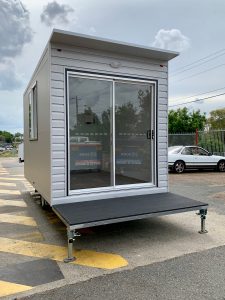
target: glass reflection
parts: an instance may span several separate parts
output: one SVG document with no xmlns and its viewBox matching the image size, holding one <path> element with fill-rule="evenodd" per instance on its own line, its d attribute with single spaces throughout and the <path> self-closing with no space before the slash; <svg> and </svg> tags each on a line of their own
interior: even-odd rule
<svg viewBox="0 0 225 300">
<path fill-rule="evenodd" d="M 94 79 L 69 77 L 69 133 L 70 155 L 70 190 L 102 187 L 111 185 L 111 159 L 110 142 L 111 106 L 112 84 L 111 82 Z"/>
<path fill-rule="evenodd" d="M 122 83 L 116 82 L 115 87 L 115 185 L 133 184 L 151 182 L 151 143 L 150 136 L 147 136 L 147 133 L 151 132 L 151 93 L 150 86 L 146 84 L 140 84 Z"/>
</svg>

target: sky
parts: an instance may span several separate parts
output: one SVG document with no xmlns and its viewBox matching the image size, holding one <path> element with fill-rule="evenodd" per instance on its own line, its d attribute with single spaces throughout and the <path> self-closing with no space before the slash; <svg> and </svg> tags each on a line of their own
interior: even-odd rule
<svg viewBox="0 0 225 300">
<path fill-rule="evenodd" d="M 225 107 L 225 95 L 219 95 L 225 93 L 225 0 L 219 0 L 172 0 L 168 1 L 164 0 L 59 0 L 52 1 L 42 0 L 37 1 L 31 0 L 0 0 L 0 130 L 6 130 L 14 133 L 18 131 L 23 133 L 23 93 L 42 53 L 51 33 L 53 28 L 67 30 L 141 45 L 178 51 L 181 55 L 169 62 L 169 109 L 176 109 L 186 106 L 191 110 L 200 110 L 208 115 L 210 111 Z"/>
</svg>

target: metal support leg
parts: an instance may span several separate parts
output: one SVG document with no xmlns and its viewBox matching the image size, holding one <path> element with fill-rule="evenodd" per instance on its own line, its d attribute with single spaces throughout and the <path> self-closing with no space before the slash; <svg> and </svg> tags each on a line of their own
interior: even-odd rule
<svg viewBox="0 0 225 300">
<path fill-rule="evenodd" d="M 207 213 L 207 209 L 204 209 L 200 210 L 198 215 L 200 215 L 201 221 L 201 231 L 200 229 L 199 233 L 202 234 L 209 232 L 205 229 L 205 222 Z"/>
<path fill-rule="evenodd" d="M 73 230 L 70 230 L 68 227 L 67 231 L 68 245 L 68 257 L 64 259 L 64 262 L 67 263 L 74 261 L 76 259 L 73 255 L 73 242 L 75 241 L 75 237 L 79 236 L 81 235 Z"/>
</svg>

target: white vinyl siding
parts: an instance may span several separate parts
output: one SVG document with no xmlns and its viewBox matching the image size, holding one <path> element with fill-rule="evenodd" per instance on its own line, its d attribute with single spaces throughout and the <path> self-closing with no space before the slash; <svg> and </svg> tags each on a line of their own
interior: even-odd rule
<svg viewBox="0 0 225 300">
<path fill-rule="evenodd" d="M 51 73 L 50 78 L 51 92 L 51 129 L 52 135 L 51 139 L 52 157 L 52 196 L 54 203 L 59 198 L 67 197 L 67 172 L 66 167 L 67 163 L 66 150 L 66 102 L 65 79 L 65 68 L 72 69 L 79 71 L 89 71 L 95 73 L 101 73 L 111 75 L 115 74 L 123 76 L 140 78 L 158 81 L 157 102 L 157 113 L 158 123 L 157 127 L 158 151 L 158 169 L 156 170 L 158 177 L 158 187 L 151 190 L 152 193 L 157 192 L 164 192 L 168 189 L 167 166 L 167 120 L 168 98 L 168 66 L 167 62 L 161 61 L 151 60 L 143 58 L 129 57 L 116 54 L 80 48 L 77 48 L 67 45 L 51 44 Z M 113 63 L 117 63 L 120 67 L 116 68 L 112 67 Z M 147 193 L 147 189 L 143 189 L 142 193 Z M 93 199 L 98 196 L 92 195 Z"/>
</svg>

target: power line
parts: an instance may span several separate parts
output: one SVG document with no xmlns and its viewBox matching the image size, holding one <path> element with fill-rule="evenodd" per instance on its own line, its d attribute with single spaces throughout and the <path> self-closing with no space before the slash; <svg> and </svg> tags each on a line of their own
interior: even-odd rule
<svg viewBox="0 0 225 300">
<path fill-rule="evenodd" d="M 193 101 L 185 102 L 179 104 L 169 105 L 169 107 L 173 107 L 182 105 L 191 103 L 198 102 L 208 99 L 214 98 L 222 95 L 225 95 L 225 93 L 220 93 L 222 94 L 219 94 L 203 98 L 194 100 Z"/>
<path fill-rule="evenodd" d="M 221 64 L 211 68 L 205 70 L 197 73 L 191 74 L 191 75 L 178 80 L 174 80 L 178 82 L 194 77 L 197 76 L 201 74 L 215 69 L 225 65 L 225 63 L 223 64 Z"/>
<path fill-rule="evenodd" d="M 184 98 L 188 99 L 199 96 L 211 93 L 217 91 L 225 89 L 225 87 L 223 87 L 218 89 L 217 89 L 202 93 L 193 95 L 191 96 L 186 97 Z M 176 99 L 177 101 L 182 100 L 183 100 L 184 97 Z"/>
<path fill-rule="evenodd" d="M 206 56 L 191 63 L 177 69 L 172 73 L 174 73 L 178 72 L 180 70 L 195 64 L 199 62 L 200 61 L 204 60 L 221 52 L 224 52 L 225 50 L 225 49 L 221 49 L 221 50 L 214 52 L 213 53 Z"/>
<path fill-rule="evenodd" d="M 189 68 L 183 69 L 185 70 L 177 71 L 178 72 L 173 73 L 169 76 L 174 77 L 175 77 L 182 73 L 198 67 L 206 63 L 215 59 L 224 55 L 225 55 L 225 51 L 224 53 L 218 55 L 205 61 L 201 62 L 196 65 L 193 66 Z"/>
</svg>

